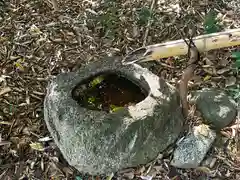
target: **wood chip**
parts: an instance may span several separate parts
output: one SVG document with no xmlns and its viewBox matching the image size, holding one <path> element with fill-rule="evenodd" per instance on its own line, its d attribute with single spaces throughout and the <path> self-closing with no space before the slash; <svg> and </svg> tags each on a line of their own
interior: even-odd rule
<svg viewBox="0 0 240 180">
<path fill-rule="evenodd" d="M 0 96 L 1 96 L 11 91 L 11 88 L 10 87 L 6 87 L 1 90 L 0 91 Z"/>
</svg>

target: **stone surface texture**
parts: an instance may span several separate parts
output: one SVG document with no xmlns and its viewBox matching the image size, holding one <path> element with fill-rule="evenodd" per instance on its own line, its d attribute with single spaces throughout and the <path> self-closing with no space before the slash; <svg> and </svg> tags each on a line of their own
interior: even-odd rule
<svg viewBox="0 0 240 180">
<path fill-rule="evenodd" d="M 178 143 L 178 145 L 173 154 L 173 158 L 171 162 L 171 165 L 178 168 L 197 168 L 200 164 L 201 163 L 216 137 L 216 133 L 214 130 L 210 129 L 208 125 L 198 125 L 200 126 L 193 127 L 193 128 L 189 133 L 182 141 Z"/>
<path fill-rule="evenodd" d="M 81 172 L 93 174 L 105 174 L 117 171 L 121 169 L 147 163 L 157 157 L 159 153 L 166 149 L 170 144 L 174 143 L 182 129 L 184 121 L 179 103 L 180 103 L 179 96 L 176 89 L 146 69 L 136 64 L 122 66 L 120 58 L 115 59 L 107 58 L 97 62 L 93 62 L 81 68 L 76 72 L 72 72 L 58 75 L 49 82 L 44 103 L 44 118 L 47 126 L 56 144 L 69 164 L 73 166 Z M 73 88 L 84 79 L 102 72 L 108 71 L 115 72 L 138 84 L 149 92 L 144 100 L 135 105 L 129 106 L 119 111 L 112 113 L 108 113 L 101 111 L 94 111 L 79 106 L 73 99 L 71 95 Z"/>
<path fill-rule="evenodd" d="M 213 128 L 217 130 L 219 130 L 227 126 L 236 119 L 237 113 L 237 106 L 235 102 L 229 97 L 227 95 L 225 92 L 220 90 L 214 89 L 204 88 L 206 89 L 199 90 L 192 93 L 192 96 L 190 100 L 192 103 L 196 103 L 197 110 L 200 112 L 202 117 L 203 117 L 204 123 L 208 124 Z"/>
</svg>

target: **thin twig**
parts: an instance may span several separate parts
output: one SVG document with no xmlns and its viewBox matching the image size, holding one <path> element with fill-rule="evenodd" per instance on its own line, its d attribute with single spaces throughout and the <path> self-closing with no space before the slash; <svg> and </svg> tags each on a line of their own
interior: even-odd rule
<svg viewBox="0 0 240 180">
<path fill-rule="evenodd" d="M 148 22 L 144 36 L 143 43 L 143 47 L 146 45 L 148 33 L 149 33 L 149 29 L 151 25 L 151 15 L 148 20 Z M 152 0 L 151 7 L 150 6 L 151 13 L 155 4 L 155 0 Z"/>
</svg>

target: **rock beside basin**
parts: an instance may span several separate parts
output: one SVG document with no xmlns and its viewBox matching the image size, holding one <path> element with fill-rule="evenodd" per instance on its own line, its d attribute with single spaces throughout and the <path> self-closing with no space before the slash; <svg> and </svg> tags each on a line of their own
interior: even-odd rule
<svg viewBox="0 0 240 180">
<path fill-rule="evenodd" d="M 73 72 L 59 75 L 50 81 L 47 88 L 47 92 L 44 103 L 44 119 L 51 134 L 64 157 L 69 163 L 81 172 L 88 173 L 94 175 L 115 172 L 123 168 L 132 167 L 136 166 L 140 164 L 145 164 L 157 157 L 159 153 L 165 150 L 170 144 L 174 143 L 182 129 L 184 121 L 179 103 L 179 96 L 175 88 L 168 84 L 145 68 L 135 64 L 123 66 L 120 59 L 107 59 L 92 63 L 80 68 L 77 72 Z M 74 87 L 86 78 L 102 72 L 110 71 L 119 73 L 126 78 L 133 81 L 149 92 L 144 100 L 135 105 L 129 106 L 121 110 L 114 113 L 107 113 L 103 111 L 95 111 L 79 106 L 77 102 L 72 98 L 71 93 Z"/>
<path fill-rule="evenodd" d="M 192 97 L 190 99 L 191 102 L 196 104 L 196 109 L 200 112 L 202 117 L 204 121 L 204 123 L 208 124 L 213 128 L 216 130 L 219 130 L 227 126 L 233 122 L 236 118 L 237 114 L 237 106 L 235 102 L 223 91 L 216 89 L 204 88 L 204 89 L 196 91 L 192 93 Z"/>
<path fill-rule="evenodd" d="M 200 125 L 192 128 L 186 137 L 180 142 L 178 144 L 173 154 L 173 158 L 170 165 L 180 168 L 188 169 L 189 168 L 197 168 L 200 164 L 204 158 L 210 148 L 216 137 L 216 132 L 208 127 L 207 125 Z"/>
</svg>

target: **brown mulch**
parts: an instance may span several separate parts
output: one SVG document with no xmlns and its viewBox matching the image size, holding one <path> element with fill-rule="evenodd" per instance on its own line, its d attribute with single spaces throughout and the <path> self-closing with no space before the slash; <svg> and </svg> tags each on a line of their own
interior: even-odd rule
<svg viewBox="0 0 240 180">
<path fill-rule="evenodd" d="M 205 14 L 211 9 L 217 11 L 222 27 L 227 28 L 238 28 L 240 16 L 239 5 L 233 1 L 200 1 L 190 0 L 122 1 L 118 0 L 94 1 L 86 0 L 82 1 L 66 0 L 58 2 L 58 11 L 54 11 L 50 0 L 0 0 L 0 143 L 0 179 L 84 179 L 83 175 L 67 164 L 52 140 L 44 122 L 43 113 L 43 102 L 46 90 L 46 86 L 49 78 L 63 72 L 73 71 L 82 65 L 92 61 L 96 61 L 106 56 L 124 56 L 131 51 L 144 45 L 148 45 L 181 38 L 175 27 L 182 30 L 189 24 L 195 24 L 199 35 L 204 33 L 203 23 Z M 235 180 L 240 179 L 240 157 L 239 128 L 236 121 L 234 125 L 220 133 L 216 142 L 209 152 L 201 167 L 193 170 L 179 170 L 169 166 L 169 158 L 171 158 L 171 149 L 153 162 L 137 168 L 123 170 L 114 175 L 113 179 L 194 179 L 224 179 Z M 231 66 L 234 62 L 231 56 L 231 51 L 237 51 L 240 47 L 233 47 L 204 53 L 199 67 L 195 73 L 194 79 L 190 85 L 191 89 L 195 89 L 203 87 L 219 87 L 226 90 L 230 84 L 239 84 L 239 76 Z M 172 57 L 158 62 L 146 63 L 145 66 L 174 85 L 179 81 L 182 71 L 185 67 L 186 57 Z M 153 17 L 148 19 L 152 9 Z M 106 179 L 99 176 L 94 179 Z M 85 178 L 91 177 L 85 174 Z"/>
</svg>

